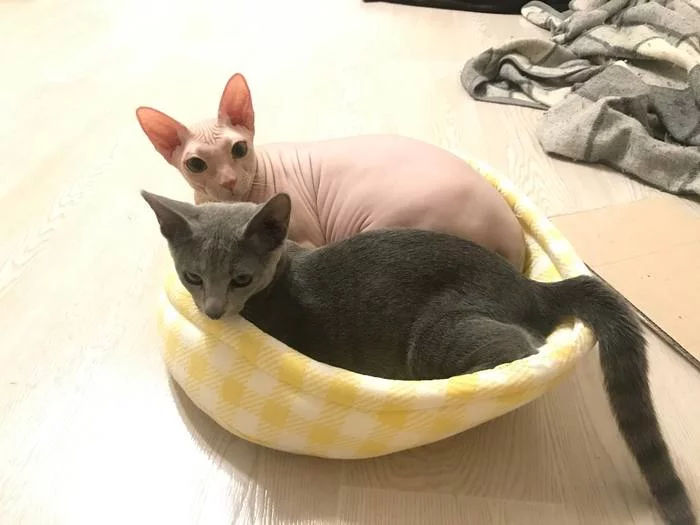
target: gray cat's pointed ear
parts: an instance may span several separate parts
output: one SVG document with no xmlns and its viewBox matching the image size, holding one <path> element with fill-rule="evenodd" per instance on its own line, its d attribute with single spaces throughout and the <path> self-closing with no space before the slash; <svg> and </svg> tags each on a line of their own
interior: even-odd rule
<svg viewBox="0 0 700 525">
<path fill-rule="evenodd" d="M 256 250 L 262 253 L 270 251 L 280 246 L 286 238 L 288 230 L 291 212 L 291 200 L 288 194 L 284 193 L 279 193 L 269 199 L 256 213 L 248 222 L 245 228 L 244 238 L 252 243 Z"/>
<path fill-rule="evenodd" d="M 153 210 L 159 223 L 162 235 L 169 241 L 186 240 L 191 236 L 191 230 L 190 221 L 196 218 L 198 214 L 197 208 L 193 205 L 183 202 L 174 200 L 142 190 L 141 195 Z"/>
</svg>

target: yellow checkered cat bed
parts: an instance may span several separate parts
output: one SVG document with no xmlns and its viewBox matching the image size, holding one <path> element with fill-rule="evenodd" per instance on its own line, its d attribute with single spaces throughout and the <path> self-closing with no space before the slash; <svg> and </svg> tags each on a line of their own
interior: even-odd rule
<svg viewBox="0 0 700 525">
<path fill-rule="evenodd" d="M 364 458 L 382 455 L 438 441 L 511 411 L 531 401 L 550 389 L 569 372 L 577 360 L 595 344 L 593 334 L 579 321 L 558 328 L 536 355 L 488 370 L 443 380 L 419 381 L 398 381 L 365 376 L 322 364 L 300 354 L 239 317 L 232 321 L 212 321 L 200 313 L 173 271 L 168 276 L 160 306 L 160 327 L 164 342 L 164 358 L 171 375 L 197 406 L 230 432 L 252 442 L 288 452 L 333 458 Z M 470 164 L 501 192 L 520 220 L 526 232 L 528 247 L 527 275 L 535 280 L 550 281 L 589 273 L 568 243 L 544 215 L 505 178 L 482 163 L 471 159 Z"/>
</svg>

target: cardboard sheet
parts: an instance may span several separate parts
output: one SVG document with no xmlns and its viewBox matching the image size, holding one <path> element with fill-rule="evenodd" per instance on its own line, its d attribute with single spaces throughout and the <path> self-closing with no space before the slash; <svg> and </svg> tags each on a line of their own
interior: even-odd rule
<svg viewBox="0 0 700 525">
<path fill-rule="evenodd" d="M 699 207 L 675 196 L 660 196 L 622 205 L 557 217 L 551 219 L 573 245 L 578 253 L 590 268 L 628 299 L 637 309 L 668 336 L 696 359 L 700 361 L 700 214 Z"/>
</svg>

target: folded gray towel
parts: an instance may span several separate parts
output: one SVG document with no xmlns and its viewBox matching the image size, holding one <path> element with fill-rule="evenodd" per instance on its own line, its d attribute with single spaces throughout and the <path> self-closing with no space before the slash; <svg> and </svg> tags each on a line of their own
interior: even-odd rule
<svg viewBox="0 0 700 525">
<path fill-rule="evenodd" d="M 523 16 L 533 23 L 552 32 L 551 40 L 521 39 L 487 50 L 467 63 L 462 72 L 462 84 L 473 98 L 491 102 L 522 105 L 548 110 L 538 124 L 537 137 L 545 151 L 580 161 L 599 162 L 635 176 L 661 189 L 675 193 L 700 193 L 700 0 L 573 0 L 570 12 L 560 13 L 539 2 L 531 2 L 521 9 Z"/>
</svg>

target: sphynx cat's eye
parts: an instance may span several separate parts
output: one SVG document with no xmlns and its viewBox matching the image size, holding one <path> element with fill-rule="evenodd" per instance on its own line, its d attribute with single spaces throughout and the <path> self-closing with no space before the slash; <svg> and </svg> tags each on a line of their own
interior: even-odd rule
<svg viewBox="0 0 700 525">
<path fill-rule="evenodd" d="M 206 162 L 202 159 L 198 157 L 192 157 L 186 160 L 185 165 L 190 172 L 196 173 L 200 173 L 204 172 L 207 168 Z"/>
<path fill-rule="evenodd" d="M 252 281 L 252 275 L 241 274 L 233 277 L 230 284 L 232 288 L 240 288 L 248 286 Z"/>
<path fill-rule="evenodd" d="M 246 141 L 239 141 L 234 143 L 232 147 L 231 154 L 234 159 L 238 159 L 244 157 L 248 151 L 248 147 Z"/>
<path fill-rule="evenodd" d="M 186 271 L 183 274 L 184 279 L 190 284 L 193 285 L 198 286 L 202 284 L 202 278 L 198 275 L 194 273 Z"/>
</svg>

